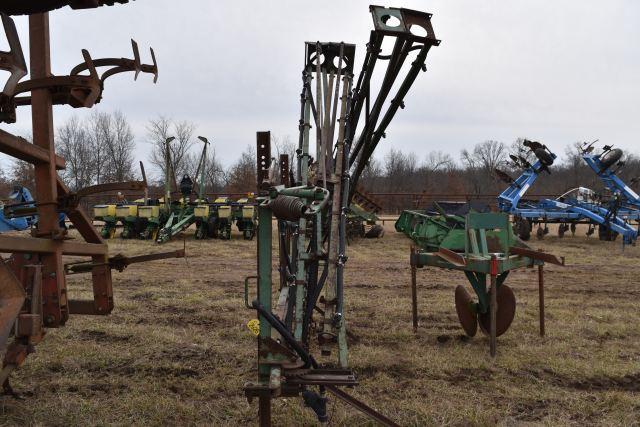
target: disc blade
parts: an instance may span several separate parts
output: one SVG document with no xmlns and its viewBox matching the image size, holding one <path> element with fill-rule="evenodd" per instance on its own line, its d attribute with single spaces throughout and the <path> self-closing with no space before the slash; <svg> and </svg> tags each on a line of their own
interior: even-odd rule
<svg viewBox="0 0 640 427">
<path fill-rule="evenodd" d="M 496 336 L 500 336 L 506 332 L 510 326 L 515 316 L 516 304 L 516 299 L 512 289 L 508 286 L 503 284 L 498 288 L 497 299 L 496 326 Z M 478 317 L 481 329 L 486 335 L 490 329 L 490 310 L 487 313 L 481 314 Z"/>
<path fill-rule="evenodd" d="M 473 300 L 463 285 L 457 285 L 455 292 L 455 304 L 458 317 L 461 324 L 466 334 L 471 337 L 476 335 L 478 324 L 476 315 L 472 309 Z"/>
</svg>

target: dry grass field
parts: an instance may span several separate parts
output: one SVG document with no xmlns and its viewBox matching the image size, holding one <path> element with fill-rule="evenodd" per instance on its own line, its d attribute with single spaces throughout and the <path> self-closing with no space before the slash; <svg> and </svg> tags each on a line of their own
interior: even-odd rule
<svg viewBox="0 0 640 427">
<path fill-rule="evenodd" d="M 453 302 L 455 285 L 467 281 L 461 273 L 423 269 L 418 271 L 420 326 L 417 336 L 412 332 L 408 258 L 409 240 L 394 231 L 390 222 L 384 239 L 352 242 L 347 271 L 347 325 L 354 336 L 350 343 L 350 361 L 361 383 L 352 393 L 402 425 L 638 425 L 640 416 L 640 282 L 637 271 L 640 247 L 622 248 L 620 242 L 606 243 L 579 234 L 559 240 L 553 232 L 543 241 L 532 241 L 532 246 L 566 256 L 568 266 L 546 268 L 547 337 L 538 337 L 536 270 L 515 271 L 508 280 L 519 302 L 512 328 L 498 340 L 498 358 L 490 360 L 486 336 L 463 341 Z M 72 317 L 65 328 L 50 331 L 44 342 L 13 377 L 13 386 L 24 398 L 0 397 L 0 425 L 257 425 L 257 401 L 250 405 L 243 396 L 242 385 L 255 377 L 256 341 L 245 325 L 256 314 L 243 306 L 243 277 L 255 274 L 255 242 L 245 242 L 235 233 L 233 241 L 196 241 L 187 233 L 187 257 L 132 266 L 123 273 L 114 272 L 116 308 L 110 317 Z M 315 425 L 315 418 L 299 399 L 274 400 L 274 425 Z M 329 400 L 330 425 L 373 425 L 356 411 L 333 399 Z M 159 246 L 146 242 L 113 240 L 110 252 L 130 255 L 181 247 L 182 241 Z M 70 282 L 71 296 L 90 296 L 89 279 L 76 276 Z"/>
</svg>

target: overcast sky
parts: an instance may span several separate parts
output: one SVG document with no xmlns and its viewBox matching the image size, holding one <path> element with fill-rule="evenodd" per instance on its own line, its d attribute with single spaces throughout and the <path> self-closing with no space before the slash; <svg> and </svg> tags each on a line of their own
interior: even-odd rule
<svg viewBox="0 0 640 427">
<path fill-rule="evenodd" d="M 406 99 L 406 109 L 398 112 L 376 154 L 381 156 L 392 147 L 415 152 L 421 159 L 431 150 L 443 150 L 458 158 L 461 150 L 491 138 L 509 143 L 521 136 L 539 140 L 560 154 L 568 143 L 599 138 L 601 142 L 640 152 L 637 141 L 640 130 L 640 1 L 614 1 L 455 0 L 407 1 L 380 5 L 412 8 L 433 13 L 433 27 L 442 44 L 429 52 L 427 73 L 421 73 Z M 53 72 L 63 75 L 82 60 L 81 49 L 88 48 L 93 57 L 131 57 L 129 37 L 138 40 L 144 62 L 150 61 L 148 46 L 155 48 L 161 74 L 156 86 L 149 75 L 142 75 L 134 84 L 132 75 L 123 74 L 109 80 L 99 109 L 105 111 L 122 110 L 128 117 L 136 134 L 136 156 L 144 161 L 150 147 L 145 138 L 145 122 L 159 114 L 196 123 L 198 133 L 214 141 L 216 151 L 226 165 L 232 162 L 246 146 L 255 144 L 255 131 L 267 130 L 296 140 L 304 40 L 341 41 L 357 44 L 356 67 L 359 71 L 372 24 L 367 1 L 283 1 L 137 0 L 127 5 L 84 11 L 62 10 L 51 13 Z M 17 133 L 30 133 L 30 111 L 21 109 L 17 124 L 1 128 Z M 74 113 L 83 118 L 91 111 L 56 106 L 55 117 L 58 125 Z M 27 56 L 26 19 L 19 16 L 17 22 Z"/>
</svg>

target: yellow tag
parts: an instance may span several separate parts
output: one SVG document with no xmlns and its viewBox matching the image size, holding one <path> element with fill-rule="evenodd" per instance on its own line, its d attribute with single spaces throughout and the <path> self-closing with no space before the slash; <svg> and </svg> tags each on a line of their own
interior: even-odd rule
<svg viewBox="0 0 640 427">
<path fill-rule="evenodd" d="M 259 335 L 260 331 L 260 323 L 258 319 L 251 319 L 247 324 L 247 326 L 252 333 L 257 336 Z"/>
</svg>

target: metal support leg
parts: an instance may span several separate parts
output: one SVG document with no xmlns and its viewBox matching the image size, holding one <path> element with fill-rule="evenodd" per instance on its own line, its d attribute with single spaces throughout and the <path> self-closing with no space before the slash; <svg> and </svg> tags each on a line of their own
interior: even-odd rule
<svg viewBox="0 0 640 427">
<path fill-rule="evenodd" d="M 45 325 L 51 327 L 58 327 L 64 324 L 68 318 L 68 310 L 65 278 L 61 250 L 42 256 L 44 278 L 43 282 L 44 316 Z M 51 161 L 47 163 L 35 164 L 35 172 L 36 198 L 38 202 L 38 213 L 39 217 L 37 229 L 38 237 L 53 238 L 62 236 L 58 221 L 57 204 L 58 195 L 57 188 L 57 172 L 55 162 Z M 50 159 L 55 159 L 53 111 L 53 102 L 51 93 L 49 89 L 45 88 L 32 91 L 32 110 L 33 144 L 47 151 Z M 35 79 L 51 77 L 49 33 L 49 15 L 45 14 L 31 15 L 29 19 L 31 78 Z"/>
<path fill-rule="evenodd" d="M 539 284 L 538 282 L 539 298 L 539 318 L 540 336 L 543 337 L 545 336 L 545 318 L 544 295 L 544 265 L 538 265 L 538 278 Z"/>
<path fill-rule="evenodd" d="M 412 311 L 413 327 L 414 333 L 417 333 L 418 327 L 418 319 L 417 296 L 417 270 L 416 266 L 414 262 L 414 255 L 416 251 L 415 247 L 413 245 L 411 248 L 411 280 L 412 302 Z"/>
<path fill-rule="evenodd" d="M 490 354 L 493 359 L 496 355 L 496 332 L 497 310 L 497 260 L 495 256 L 492 256 L 491 263 L 491 273 L 490 304 Z"/>
<path fill-rule="evenodd" d="M 259 397 L 259 423 L 260 427 L 271 427 L 271 395 L 264 394 Z"/>
<path fill-rule="evenodd" d="M 272 302 L 272 211 L 267 207 L 259 205 L 258 246 L 258 301 L 267 311 L 271 312 Z M 259 397 L 259 409 L 260 427 L 271 427 L 271 390 L 264 390 Z M 259 318 L 260 326 L 258 354 L 261 354 L 262 344 L 265 340 L 271 338 L 271 325 L 264 316 L 260 315 Z M 258 369 L 259 371 L 259 382 L 262 386 L 270 384 L 271 370 L 271 366 L 267 363 L 259 363 Z"/>
</svg>

